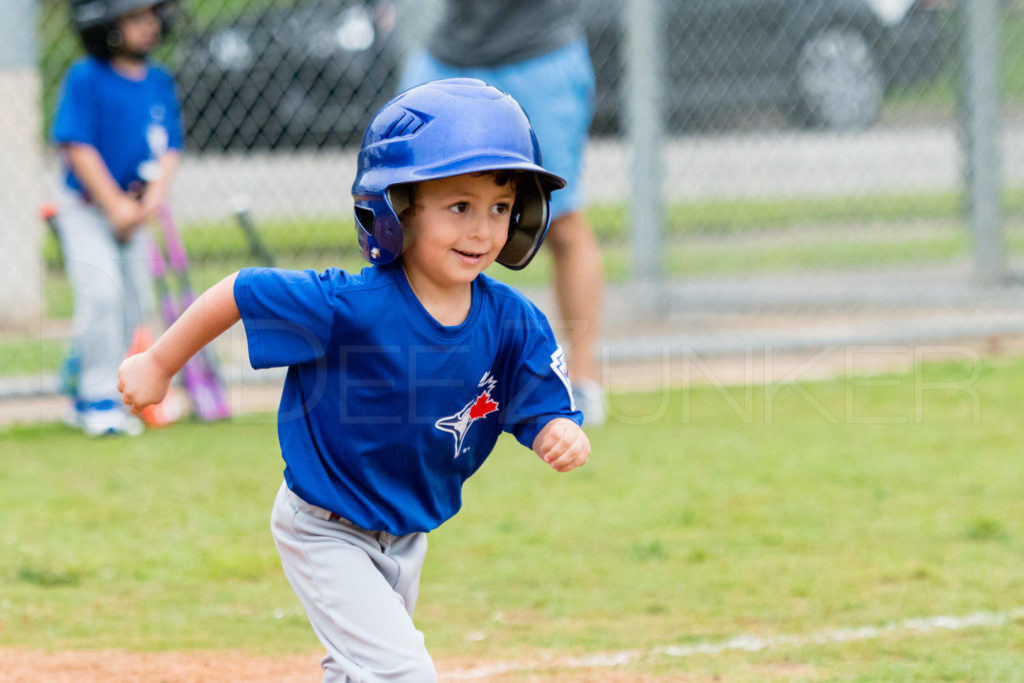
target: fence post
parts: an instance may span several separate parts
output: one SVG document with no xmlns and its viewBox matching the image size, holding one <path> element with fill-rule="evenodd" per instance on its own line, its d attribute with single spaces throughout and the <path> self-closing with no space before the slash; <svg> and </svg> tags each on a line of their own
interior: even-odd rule
<svg viewBox="0 0 1024 683">
<path fill-rule="evenodd" d="M 998 147 L 1000 133 L 998 96 L 1001 23 L 999 19 L 999 0 L 972 0 L 958 3 L 961 17 L 963 64 L 960 106 L 960 131 L 964 157 L 964 182 L 966 190 L 967 211 L 973 234 L 974 278 L 981 285 L 995 285 L 1005 281 L 1007 264 L 1005 237 L 1001 207 L 1002 196 L 1001 161 Z"/>
<path fill-rule="evenodd" d="M 395 35 L 400 55 L 400 69 L 403 68 L 410 54 L 421 47 L 426 43 L 428 36 L 443 8 L 439 0 L 398 0 L 396 4 L 398 10 L 397 14 L 398 18 Z"/>
<path fill-rule="evenodd" d="M 632 300 L 642 314 L 656 315 L 661 307 L 659 293 L 662 280 L 662 225 L 663 221 L 661 152 L 663 107 L 661 67 L 662 52 L 660 48 L 661 36 L 657 0 L 633 0 L 620 5 L 625 27 L 624 61 L 625 69 L 624 109 L 629 143 L 633 153 L 630 217 L 632 221 L 631 234 L 631 284 L 642 291 Z"/>
<path fill-rule="evenodd" d="M 36 0 L 4 0 L 0 14 L 0 95 L 4 102 L 0 116 L 0 260 L 0 327 L 28 327 L 39 322 L 42 302 L 42 286 L 41 223 L 37 215 L 43 183 L 40 129 L 40 81 L 37 67 L 36 22 Z"/>
</svg>

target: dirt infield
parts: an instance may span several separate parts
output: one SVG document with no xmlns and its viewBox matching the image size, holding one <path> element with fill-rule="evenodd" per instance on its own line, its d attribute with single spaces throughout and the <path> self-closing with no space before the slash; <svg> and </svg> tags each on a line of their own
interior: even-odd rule
<svg viewBox="0 0 1024 683">
<path fill-rule="evenodd" d="M 0 648 L 0 681 L 7 683 L 236 683 L 316 683 L 321 680 L 318 652 L 274 657 L 252 655 L 237 651 L 215 651 L 140 653 L 115 650 L 46 652 L 31 650 Z M 716 679 L 702 676 L 659 677 L 618 670 L 613 667 L 575 668 L 560 671 L 524 670 L 496 673 L 503 663 L 466 659 L 436 661 L 440 680 L 507 681 L 605 683 L 703 682 Z"/>
<path fill-rule="evenodd" d="M 95 682 L 122 683 L 148 681 L 174 683 L 196 683 L 212 681 L 238 681 L 294 683 L 311 683 L 320 680 L 317 653 L 276 657 L 255 656 L 240 652 L 228 651 L 137 653 L 114 650 L 98 651 L 64 651 L 50 652 L 0 648 L 0 682 L 24 683 L 45 681 L 49 683 Z"/>
</svg>

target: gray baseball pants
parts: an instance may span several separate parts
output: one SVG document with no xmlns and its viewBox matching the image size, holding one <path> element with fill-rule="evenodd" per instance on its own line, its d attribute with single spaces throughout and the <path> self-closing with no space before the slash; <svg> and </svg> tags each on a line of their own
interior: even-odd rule
<svg viewBox="0 0 1024 683">
<path fill-rule="evenodd" d="M 138 229 L 126 245 L 115 241 L 113 229 L 101 211 L 92 204 L 85 203 L 77 193 L 65 190 L 60 197 L 58 223 L 67 276 L 73 288 L 74 306 L 72 333 L 80 361 L 77 400 L 91 402 L 111 399 L 120 404 L 117 386 L 117 370 L 131 343 L 135 329 L 154 313 L 153 285 L 148 263 L 151 238 L 146 230 Z"/>
<path fill-rule="evenodd" d="M 435 668 L 425 647 L 423 634 L 415 628 L 412 617 L 418 592 L 420 573 L 427 546 L 426 533 L 397 536 L 384 532 L 367 531 L 343 519 L 332 520 L 328 510 L 307 503 L 282 484 L 275 501 L 271 519 L 271 529 L 287 579 L 303 605 L 316 635 L 328 652 L 321 662 L 324 683 L 365 682 L 433 683 L 438 679 Z"/>
</svg>

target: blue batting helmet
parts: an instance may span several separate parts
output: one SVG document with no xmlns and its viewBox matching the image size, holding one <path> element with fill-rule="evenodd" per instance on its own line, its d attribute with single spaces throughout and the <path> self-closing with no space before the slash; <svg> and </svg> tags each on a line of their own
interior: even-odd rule
<svg viewBox="0 0 1024 683">
<path fill-rule="evenodd" d="M 399 186 L 468 173 L 504 170 L 519 171 L 508 239 L 496 261 L 515 271 L 526 266 L 538 250 L 548 229 L 550 193 L 565 186 L 565 180 L 543 169 L 539 147 L 526 113 L 512 97 L 477 79 L 448 79 L 425 83 L 402 92 L 384 105 L 372 120 L 363 137 L 352 191 L 355 205 L 356 229 L 364 258 L 374 264 L 387 264 L 399 257 L 404 242 L 399 216 L 408 204 L 408 198 L 394 191 Z"/>
</svg>

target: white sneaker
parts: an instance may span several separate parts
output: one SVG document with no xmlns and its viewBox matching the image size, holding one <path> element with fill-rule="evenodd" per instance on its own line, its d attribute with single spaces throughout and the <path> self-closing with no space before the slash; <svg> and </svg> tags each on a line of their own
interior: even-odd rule
<svg viewBox="0 0 1024 683">
<path fill-rule="evenodd" d="M 144 427 L 141 420 L 111 401 L 101 401 L 93 404 L 87 404 L 78 409 L 75 424 L 87 435 L 93 437 L 105 435 L 120 435 L 137 436 L 143 433 Z"/>
<path fill-rule="evenodd" d="M 583 380 L 573 384 L 572 389 L 576 407 L 584 416 L 584 427 L 597 427 L 602 425 L 606 422 L 607 416 L 604 391 L 600 384 L 592 380 Z"/>
</svg>

